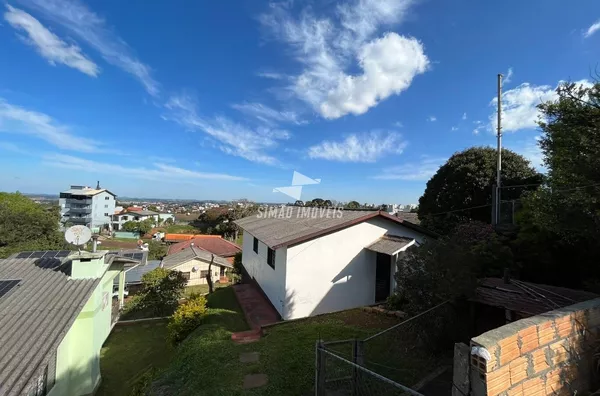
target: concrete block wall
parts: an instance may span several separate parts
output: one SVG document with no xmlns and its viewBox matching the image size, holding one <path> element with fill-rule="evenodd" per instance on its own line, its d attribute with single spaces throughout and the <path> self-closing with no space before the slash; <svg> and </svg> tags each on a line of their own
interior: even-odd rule
<svg viewBox="0 0 600 396">
<path fill-rule="evenodd" d="M 593 358 L 594 346 L 600 338 L 600 298 L 548 312 L 514 322 L 485 333 L 471 340 L 470 373 L 470 394 L 475 396 L 560 395 L 570 395 L 594 389 L 594 363 Z M 473 353 L 473 347 L 484 348 L 482 355 L 489 353 L 490 360 Z"/>
</svg>

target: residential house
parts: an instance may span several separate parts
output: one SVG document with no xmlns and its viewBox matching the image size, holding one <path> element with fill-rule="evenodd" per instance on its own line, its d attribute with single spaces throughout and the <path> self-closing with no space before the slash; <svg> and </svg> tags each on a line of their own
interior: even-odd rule
<svg viewBox="0 0 600 396">
<path fill-rule="evenodd" d="M 167 254 L 169 255 L 185 249 L 190 246 L 194 246 L 207 251 L 216 255 L 227 259 L 232 264 L 235 255 L 243 250 L 239 246 L 223 238 L 219 235 L 194 235 L 194 237 L 190 239 L 170 245 Z"/>
<path fill-rule="evenodd" d="M 123 302 L 124 280 L 124 268 L 139 261 L 102 251 L 93 253 L 61 251 L 57 252 L 26 252 L 15 254 L 12 258 L 0 260 L 0 395 L 65 396 L 94 394 L 102 380 L 99 365 L 100 350 L 118 316 L 119 304 Z M 113 280 L 119 278 L 119 299 L 113 307 Z"/>
<path fill-rule="evenodd" d="M 101 189 L 98 182 L 97 188 L 93 189 L 89 187 L 72 185 L 70 189 L 60 193 L 59 198 L 59 202 L 62 224 L 85 225 L 95 232 L 99 232 L 101 229 L 110 228 L 111 218 L 115 211 L 116 195 L 105 189 Z"/>
<path fill-rule="evenodd" d="M 125 269 L 125 286 L 130 296 L 135 294 L 142 289 L 142 276 L 151 271 L 161 266 L 161 260 L 149 260 L 146 265 L 136 265 Z M 116 289 L 119 283 L 116 277 L 113 283 L 113 287 Z"/>
<path fill-rule="evenodd" d="M 213 259 L 213 264 L 211 270 L 211 278 L 215 283 L 225 276 L 226 270 L 233 268 L 232 264 L 224 258 L 215 255 L 192 245 L 186 248 L 163 258 L 161 265 L 165 269 L 176 270 L 182 272 L 188 281 L 187 286 L 203 284 L 207 284 L 206 276 L 209 274 L 209 264 Z"/>
<path fill-rule="evenodd" d="M 419 226 L 382 211 L 346 211 L 318 208 L 284 207 L 282 216 L 271 216 L 267 211 L 235 221 L 243 230 L 243 266 L 248 275 L 255 280 L 283 319 L 292 319 L 368 305 L 385 300 L 395 288 L 394 275 L 398 258 L 408 247 L 422 243 L 428 238 L 436 235 Z"/>
<path fill-rule="evenodd" d="M 159 220 L 161 222 L 165 221 L 170 218 L 174 220 L 174 215 L 167 213 L 160 213 L 148 210 L 144 210 L 140 208 L 140 210 L 128 211 L 121 213 L 112 215 L 112 226 L 114 231 L 122 230 L 124 224 L 129 221 L 143 221 L 149 219 L 153 220 L 154 224 L 158 224 Z"/>
</svg>

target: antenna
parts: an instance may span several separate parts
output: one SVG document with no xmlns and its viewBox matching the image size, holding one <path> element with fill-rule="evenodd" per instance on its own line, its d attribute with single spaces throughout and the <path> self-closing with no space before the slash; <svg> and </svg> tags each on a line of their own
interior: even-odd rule
<svg viewBox="0 0 600 396">
<path fill-rule="evenodd" d="M 81 246 L 87 243 L 91 239 L 92 235 L 91 231 L 88 227 L 81 225 L 75 225 L 66 230 L 65 235 L 65 240 L 69 243 L 77 246 Z M 80 253 L 82 251 L 78 248 Z"/>
</svg>

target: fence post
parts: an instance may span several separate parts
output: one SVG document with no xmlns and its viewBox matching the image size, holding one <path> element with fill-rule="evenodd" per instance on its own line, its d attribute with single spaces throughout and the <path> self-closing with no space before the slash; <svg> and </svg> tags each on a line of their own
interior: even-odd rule
<svg viewBox="0 0 600 396">
<path fill-rule="evenodd" d="M 364 356 L 363 347 L 364 345 L 362 340 L 355 339 L 353 340 L 352 357 L 352 362 L 363 367 L 364 363 Z M 359 369 L 354 365 L 352 375 L 352 395 L 358 395 L 359 393 L 358 388 L 359 390 L 360 377 L 359 379 L 360 374 Z"/>
<path fill-rule="evenodd" d="M 315 364 L 315 396 L 324 396 L 326 392 L 325 391 L 325 376 L 326 372 L 325 361 L 325 355 L 322 351 L 323 346 L 322 344 L 322 340 L 318 340 L 316 343 L 315 352 L 316 359 Z"/>
</svg>

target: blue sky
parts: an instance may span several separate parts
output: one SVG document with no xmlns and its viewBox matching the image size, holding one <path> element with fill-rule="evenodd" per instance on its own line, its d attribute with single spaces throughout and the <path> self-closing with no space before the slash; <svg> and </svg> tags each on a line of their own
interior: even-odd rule
<svg viewBox="0 0 600 396">
<path fill-rule="evenodd" d="M 589 84 L 589 71 L 599 62 L 600 32 L 600 3 L 589 0 L 572 7 L 558 0 L 488 2 L 457 0 L 378 0 L 261 2 L 252 0 L 203 2 L 118 0 L 11 0 L 0 7 L 0 190 L 53 194 L 73 184 L 100 184 L 123 196 L 205 199 L 247 199 L 288 202 L 288 198 L 272 188 L 290 184 L 294 170 L 323 182 L 303 188 L 303 200 L 316 197 L 378 203 L 416 203 L 430 177 L 452 153 L 474 145 L 494 145 L 496 74 L 504 73 L 504 146 L 522 154 L 541 170 L 541 157 L 536 144 L 536 103 L 553 98 L 553 90 L 562 79 Z"/>
</svg>

